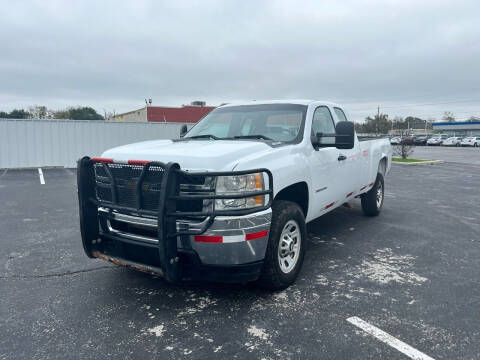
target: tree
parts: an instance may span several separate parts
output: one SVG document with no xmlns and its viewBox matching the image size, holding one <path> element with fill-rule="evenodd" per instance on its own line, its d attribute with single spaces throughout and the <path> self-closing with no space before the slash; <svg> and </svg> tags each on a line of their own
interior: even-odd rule
<svg viewBox="0 0 480 360">
<path fill-rule="evenodd" d="M 471 116 L 467 121 L 469 122 L 473 122 L 480 121 L 480 117 L 475 116 Z"/>
<path fill-rule="evenodd" d="M 99 114 L 91 107 L 73 107 L 62 110 L 52 110 L 44 106 L 35 105 L 30 107 L 28 112 L 23 109 L 15 109 L 8 113 L 0 110 L 0 118 L 25 119 L 25 118 L 46 119 L 61 119 L 84 120 L 104 120 L 103 116 Z"/>
<path fill-rule="evenodd" d="M 363 124 L 356 122 L 354 124 L 356 134 L 357 133 L 361 133 L 365 132 L 363 130 Z"/>
<path fill-rule="evenodd" d="M 89 107 L 78 107 L 76 108 L 69 108 L 68 110 L 69 114 L 69 118 L 73 120 L 103 120 L 103 116 L 97 113 L 93 108 Z"/>
<path fill-rule="evenodd" d="M 404 159 L 408 158 L 411 154 L 415 148 L 411 145 L 407 144 L 403 141 L 403 138 L 409 135 L 408 132 L 408 128 L 407 130 L 403 130 L 401 135 L 402 139 L 402 140 L 399 145 L 395 145 L 391 148 L 393 148 L 393 155 L 397 157 L 402 157 L 400 158 Z"/>
<path fill-rule="evenodd" d="M 356 131 L 360 133 L 381 134 L 386 134 L 392 127 L 392 121 L 388 119 L 388 114 L 378 114 L 373 117 L 368 116 L 363 124 L 356 124 Z"/>
<path fill-rule="evenodd" d="M 455 118 L 452 112 L 448 111 L 445 111 L 443 116 L 442 119 L 443 120 L 447 122 L 455 122 Z"/>
<path fill-rule="evenodd" d="M 70 114 L 68 110 L 56 110 L 58 111 L 53 111 L 52 116 L 55 119 L 70 119 Z"/>
<path fill-rule="evenodd" d="M 48 118 L 48 111 L 46 107 L 47 106 L 43 106 L 35 105 L 36 106 L 32 106 L 29 108 L 29 112 L 33 118 L 39 119 L 43 119 Z"/>
<path fill-rule="evenodd" d="M 17 119 L 22 119 L 31 118 L 31 114 L 23 109 L 14 109 L 8 114 L 8 118 Z"/>
</svg>

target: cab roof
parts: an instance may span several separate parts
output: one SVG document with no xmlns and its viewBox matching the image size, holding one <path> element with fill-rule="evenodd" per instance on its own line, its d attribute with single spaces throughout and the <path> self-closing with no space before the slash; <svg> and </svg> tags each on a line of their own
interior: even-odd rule
<svg viewBox="0 0 480 360">
<path fill-rule="evenodd" d="M 316 100 L 300 99 L 286 99 L 284 100 L 255 100 L 244 102 L 238 102 L 230 103 L 220 106 L 221 107 L 239 106 L 248 105 L 257 105 L 278 104 L 285 104 L 310 105 L 325 105 L 339 107 L 343 107 L 336 103 L 331 102 L 327 101 Z"/>
</svg>

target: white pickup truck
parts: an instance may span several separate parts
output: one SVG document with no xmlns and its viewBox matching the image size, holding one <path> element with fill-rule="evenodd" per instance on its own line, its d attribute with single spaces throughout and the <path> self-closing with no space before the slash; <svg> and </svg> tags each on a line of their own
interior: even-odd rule
<svg viewBox="0 0 480 360">
<path fill-rule="evenodd" d="M 378 215 L 384 202 L 384 176 L 390 171 L 392 151 L 388 139 L 360 140 L 355 136 L 353 123 L 348 121 L 341 106 L 329 102 L 292 100 L 259 102 L 220 106 L 207 115 L 188 132 L 183 128 L 180 139 L 148 141 L 114 148 L 95 158 L 84 157 L 78 161 L 78 187 L 82 241 L 86 255 L 162 276 L 168 280 L 195 279 L 244 282 L 257 281 L 268 288 L 281 289 L 293 283 L 300 271 L 304 258 L 307 239 L 306 224 L 356 197 L 360 197 L 363 211 L 368 216 Z"/>
</svg>

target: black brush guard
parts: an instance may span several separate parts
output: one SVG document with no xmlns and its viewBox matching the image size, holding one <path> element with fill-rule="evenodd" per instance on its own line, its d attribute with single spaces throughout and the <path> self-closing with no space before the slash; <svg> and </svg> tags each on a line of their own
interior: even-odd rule
<svg viewBox="0 0 480 360">
<path fill-rule="evenodd" d="M 94 161 L 88 157 L 82 157 L 77 164 L 77 175 L 79 206 L 80 224 L 83 247 L 89 257 L 94 258 L 95 244 L 100 235 L 98 207 L 102 207 L 124 213 L 134 214 L 140 216 L 156 217 L 158 222 L 158 249 L 161 269 L 166 279 L 170 281 L 180 280 L 180 267 L 177 249 L 177 235 L 198 235 L 204 233 L 212 224 L 216 216 L 242 216 L 269 209 L 272 203 L 273 191 L 273 180 L 271 172 L 267 169 L 254 169 L 245 171 L 189 173 L 181 170 L 179 164 L 170 162 L 166 164 L 156 161 L 152 161 L 142 166 L 141 173 L 135 185 L 136 191 L 136 207 L 122 206 L 118 204 L 117 189 L 115 185 L 115 178 L 108 169 L 106 164 L 103 165 L 110 179 L 111 202 L 102 201 L 97 198 L 95 190 L 96 182 L 94 167 Z M 266 173 L 268 178 L 268 189 L 263 190 L 222 195 L 210 194 L 180 195 L 180 177 L 200 176 L 209 177 L 244 175 L 253 173 Z M 142 209 L 143 198 L 142 193 L 142 186 L 150 167 L 163 168 L 157 211 Z M 238 199 L 254 197 L 258 195 L 268 195 L 268 202 L 264 205 L 246 209 L 234 210 L 215 210 L 215 199 Z M 178 211 L 177 202 L 181 200 L 208 200 L 213 200 L 212 211 Z M 203 218 L 207 219 L 204 226 L 200 229 L 177 229 L 177 219 Z"/>
</svg>

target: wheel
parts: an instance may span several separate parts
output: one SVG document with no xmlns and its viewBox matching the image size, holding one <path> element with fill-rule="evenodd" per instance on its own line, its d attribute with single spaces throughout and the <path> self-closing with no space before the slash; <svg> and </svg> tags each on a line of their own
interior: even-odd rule
<svg viewBox="0 0 480 360">
<path fill-rule="evenodd" d="M 378 173 L 374 185 L 368 192 L 361 195 L 361 201 L 362 209 L 365 215 L 370 216 L 377 216 L 380 212 L 383 206 L 384 194 L 384 181 L 382 173 Z"/>
<path fill-rule="evenodd" d="M 307 236 L 304 213 L 301 208 L 295 203 L 289 201 L 277 200 L 272 204 L 272 219 L 268 243 L 262 273 L 258 281 L 261 286 L 269 289 L 276 290 L 284 289 L 293 283 L 299 274 L 304 258 Z"/>
<path fill-rule="evenodd" d="M 474 143 L 473 147 L 477 147 L 477 143 Z"/>
</svg>

